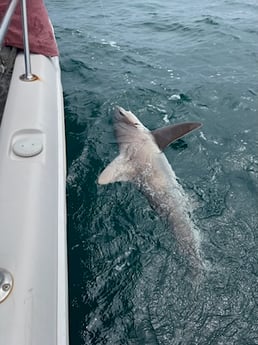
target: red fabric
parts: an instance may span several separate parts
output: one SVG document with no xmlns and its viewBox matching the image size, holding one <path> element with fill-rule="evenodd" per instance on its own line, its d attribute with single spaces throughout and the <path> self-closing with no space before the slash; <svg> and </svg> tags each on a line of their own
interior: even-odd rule
<svg viewBox="0 0 258 345">
<path fill-rule="evenodd" d="M 48 14 L 45 6 L 42 0 L 27 0 L 27 10 L 28 24 L 29 38 L 30 52 L 35 53 L 42 54 L 48 56 L 56 56 L 59 54 L 52 26 L 49 20 Z M 23 37 L 22 33 L 21 10 L 21 6 L 19 1 L 17 7 L 13 16 L 4 41 L 4 45 L 9 46 L 13 46 L 18 48 L 23 49 Z M 8 7 L 10 0 L 0 0 L 0 19 L 1 21 Z"/>
</svg>

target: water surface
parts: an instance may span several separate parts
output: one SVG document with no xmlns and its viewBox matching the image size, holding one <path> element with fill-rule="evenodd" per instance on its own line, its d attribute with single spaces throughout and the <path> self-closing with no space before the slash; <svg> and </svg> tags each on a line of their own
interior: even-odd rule
<svg viewBox="0 0 258 345">
<path fill-rule="evenodd" d="M 47 0 L 46 4 L 54 25 L 59 46 L 65 102 L 68 170 L 67 185 L 68 209 L 69 281 L 70 305 L 70 345 L 103 344 L 219 345 L 258 345 L 258 290 L 257 161 L 257 87 L 258 27 L 257 23 L 258 5 L 256 0 L 235 1 L 231 0 L 199 1 L 166 1 L 150 0 L 119 1 Z M 112 127 L 113 108 L 117 104 L 132 110 L 149 129 L 183 121 L 202 121 L 202 129 L 166 148 L 166 154 L 185 191 L 193 201 L 195 222 L 202 234 L 202 251 L 212 268 L 198 284 L 194 283 L 188 268 L 188 262 L 179 252 L 170 230 L 150 207 L 146 199 L 131 184 L 121 183 L 99 187 L 96 182 L 99 173 L 118 153 Z"/>
</svg>

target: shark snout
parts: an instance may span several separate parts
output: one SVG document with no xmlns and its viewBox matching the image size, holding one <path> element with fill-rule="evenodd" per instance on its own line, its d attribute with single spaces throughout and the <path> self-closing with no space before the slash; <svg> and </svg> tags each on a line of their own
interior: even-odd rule
<svg viewBox="0 0 258 345">
<path fill-rule="evenodd" d="M 126 115 L 126 111 L 122 108 L 117 106 L 115 109 L 114 116 L 114 122 L 117 124 L 123 124 L 130 125 L 130 122 Z"/>
<path fill-rule="evenodd" d="M 124 123 L 131 126 L 139 125 L 140 123 L 139 121 L 131 111 L 127 111 L 121 107 L 116 105 L 114 117 L 116 123 L 117 122 Z"/>
<path fill-rule="evenodd" d="M 118 111 L 121 116 L 125 116 L 126 112 L 127 111 L 123 108 L 119 106 L 116 106 L 115 110 L 117 113 Z"/>
<path fill-rule="evenodd" d="M 116 106 L 115 111 L 115 115 L 114 113 L 116 120 L 123 120 L 127 118 L 127 111 L 121 107 L 120 106 Z"/>
</svg>

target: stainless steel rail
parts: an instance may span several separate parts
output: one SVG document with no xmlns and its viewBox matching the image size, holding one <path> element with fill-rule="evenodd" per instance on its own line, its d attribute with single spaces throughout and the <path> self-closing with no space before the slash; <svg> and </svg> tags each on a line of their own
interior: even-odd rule
<svg viewBox="0 0 258 345">
<path fill-rule="evenodd" d="M 29 39 L 28 30 L 27 11 L 26 0 L 20 0 L 21 5 L 22 22 L 23 34 L 24 57 L 25 67 L 25 72 L 20 78 L 21 80 L 26 81 L 33 81 L 39 78 L 36 76 L 31 73 L 31 62 L 30 58 Z M 19 0 L 11 0 L 7 10 L 0 26 L 0 47 L 2 46 L 4 38 L 8 29 L 10 22 L 19 1 Z"/>
<path fill-rule="evenodd" d="M 17 5 L 18 1 L 19 0 L 12 0 L 10 3 L 5 15 L 0 26 L 0 46 L 2 46 L 3 41 L 8 28 L 12 17 Z"/>
<path fill-rule="evenodd" d="M 25 74 L 21 76 L 21 79 L 25 81 L 33 81 L 37 79 L 37 77 L 31 73 L 31 65 L 30 54 L 29 43 L 28 30 L 27 11 L 26 4 L 26 0 L 21 0 L 22 19 L 23 33 L 24 50 L 25 66 Z"/>
</svg>

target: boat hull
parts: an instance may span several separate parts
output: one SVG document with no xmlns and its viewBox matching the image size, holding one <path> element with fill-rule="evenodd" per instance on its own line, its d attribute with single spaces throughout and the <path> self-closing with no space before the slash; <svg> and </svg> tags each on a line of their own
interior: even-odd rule
<svg viewBox="0 0 258 345">
<path fill-rule="evenodd" d="M 58 57 L 50 58 L 41 55 L 31 54 L 32 71 L 38 77 L 36 81 L 30 82 L 24 82 L 19 78 L 24 72 L 23 53 L 19 53 L 16 59 L 0 130 L 0 266 L 9 272 L 13 278 L 13 288 L 9 295 L 0 305 L 0 344 L 18 345 L 33 344 L 58 344 L 63 345 L 68 344 L 67 260 L 66 221 L 66 200 L 65 185 L 66 179 L 64 118 L 63 97 Z"/>
</svg>

